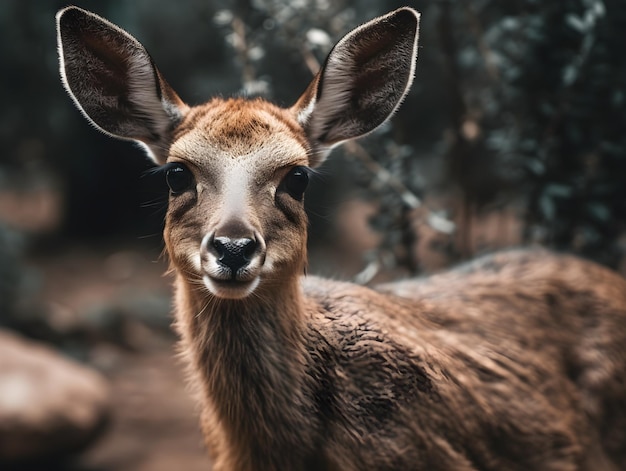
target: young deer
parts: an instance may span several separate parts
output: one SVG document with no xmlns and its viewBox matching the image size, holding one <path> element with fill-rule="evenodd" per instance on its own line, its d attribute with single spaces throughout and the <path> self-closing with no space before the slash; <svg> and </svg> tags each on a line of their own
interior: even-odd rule
<svg viewBox="0 0 626 471">
<path fill-rule="evenodd" d="M 307 220 L 302 203 L 311 168 L 319 166 L 334 146 L 373 131 L 393 113 L 411 86 L 416 60 L 419 13 L 404 7 L 353 30 L 335 46 L 318 75 L 293 107 L 284 110 L 260 99 L 217 99 L 189 108 L 170 88 L 144 48 L 129 34 L 94 14 L 70 6 L 57 15 L 62 80 L 77 106 L 96 127 L 115 137 L 138 141 L 164 170 L 171 190 L 164 237 L 176 278 L 176 325 L 202 403 L 202 426 L 215 470 L 626 470 L 626 280 L 592 263 L 539 251 L 511 251 L 493 255 L 429 279 L 405 281 L 373 288 L 305 276 Z"/>
</svg>

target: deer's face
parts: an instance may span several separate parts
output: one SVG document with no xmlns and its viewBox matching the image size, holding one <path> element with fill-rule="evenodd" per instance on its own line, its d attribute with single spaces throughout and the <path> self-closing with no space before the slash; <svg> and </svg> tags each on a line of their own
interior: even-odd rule
<svg viewBox="0 0 626 471">
<path fill-rule="evenodd" d="M 178 274 L 191 283 L 200 279 L 204 288 L 218 298 L 243 299 L 264 286 L 280 286 L 295 279 L 305 263 L 307 221 L 302 202 L 310 168 L 319 165 L 334 146 L 373 131 L 392 115 L 408 91 L 413 79 L 417 50 L 419 14 L 410 8 L 402 8 L 357 27 L 338 42 L 309 86 L 290 109 L 279 108 L 263 100 L 215 100 L 198 107 L 188 107 L 167 83 L 143 46 L 132 36 L 103 18 L 76 7 L 69 7 L 56 14 L 61 75 L 64 84 L 77 106 L 95 126 L 114 137 L 136 141 L 143 145 L 156 164 L 164 165 L 171 192 L 165 234 L 167 249 Z"/>
<path fill-rule="evenodd" d="M 165 234 L 166 245 L 173 264 L 179 270 L 202 279 L 204 286 L 214 295 L 221 298 L 244 298 L 264 283 L 270 283 L 302 270 L 305 262 L 307 220 L 303 205 L 303 198 L 309 177 L 307 143 L 294 118 L 287 112 L 267 103 L 241 100 L 214 100 L 208 104 L 191 110 L 181 124 L 169 152 L 165 169 L 170 195 Z"/>
</svg>

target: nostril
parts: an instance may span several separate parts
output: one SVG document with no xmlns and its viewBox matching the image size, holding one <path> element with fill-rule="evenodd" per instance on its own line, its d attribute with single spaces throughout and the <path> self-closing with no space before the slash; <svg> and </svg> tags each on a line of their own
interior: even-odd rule
<svg viewBox="0 0 626 471">
<path fill-rule="evenodd" d="M 257 249 L 258 245 L 256 241 L 252 239 L 239 239 L 243 241 L 244 241 L 242 246 L 243 248 L 243 255 L 245 259 L 249 262 L 251 260 L 255 253 Z"/>
<path fill-rule="evenodd" d="M 219 259 L 223 258 L 226 251 L 226 245 L 230 239 L 223 237 L 212 237 L 209 241 L 209 249 L 211 246 L 215 249 L 215 253 Z"/>
<path fill-rule="evenodd" d="M 249 238 L 243 238 L 233 239 L 226 237 L 214 237 L 210 242 L 215 251 L 218 262 L 222 265 L 227 267 L 231 270 L 233 278 L 238 271 L 249 263 L 253 256 L 257 248 L 257 242 Z"/>
</svg>

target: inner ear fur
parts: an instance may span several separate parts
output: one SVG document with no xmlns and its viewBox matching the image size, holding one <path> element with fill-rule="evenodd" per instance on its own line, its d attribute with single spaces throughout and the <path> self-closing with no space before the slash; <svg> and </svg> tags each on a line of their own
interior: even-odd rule
<svg viewBox="0 0 626 471">
<path fill-rule="evenodd" d="M 312 149 L 311 166 L 319 165 L 333 147 L 344 141 L 360 137 L 373 131 L 386 121 L 393 114 L 408 92 L 412 83 L 416 64 L 420 14 L 407 6 L 375 19 L 353 30 L 337 43 L 328 56 L 323 66 L 307 89 L 292 109 L 307 133 Z"/>
</svg>

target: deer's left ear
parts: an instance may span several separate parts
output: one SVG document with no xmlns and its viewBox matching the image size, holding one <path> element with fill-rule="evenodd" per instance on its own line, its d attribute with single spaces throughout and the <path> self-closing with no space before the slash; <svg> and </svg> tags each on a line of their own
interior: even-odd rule
<svg viewBox="0 0 626 471">
<path fill-rule="evenodd" d="M 188 108 L 162 77 L 146 50 L 137 40 L 117 26 L 94 14 L 76 7 L 68 7 L 57 13 L 57 29 L 61 76 L 67 90 L 80 110 L 97 128 L 117 138 L 134 140 L 142 144 L 154 161 L 160 164 L 165 162 L 171 141 L 173 128 L 181 121 Z"/>
<path fill-rule="evenodd" d="M 322 68 L 292 110 L 307 133 L 312 149 L 310 165 L 314 167 L 322 163 L 329 151 L 341 142 L 362 136 L 376 129 L 394 113 L 412 84 L 416 61 L 420 13 L 410 8 L 405 7 L 373 20 L 355 29 L 338 42 L 328 56 Z"/>
</svg>

